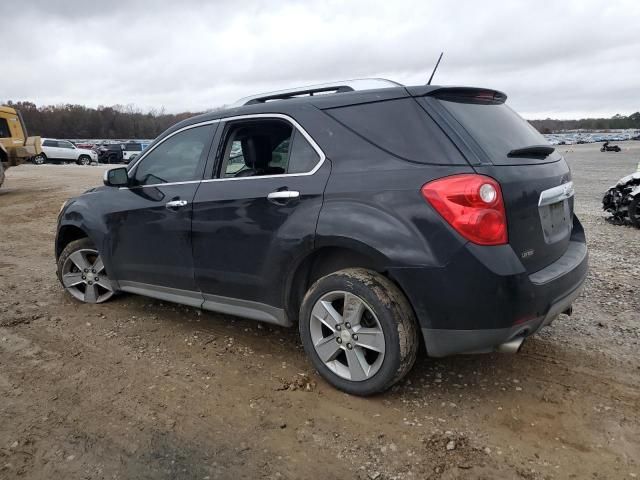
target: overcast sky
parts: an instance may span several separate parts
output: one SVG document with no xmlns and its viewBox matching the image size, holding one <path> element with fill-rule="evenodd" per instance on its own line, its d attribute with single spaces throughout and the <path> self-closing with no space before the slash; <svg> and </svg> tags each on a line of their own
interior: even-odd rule
<svg viewBox="0 0 640 480">
<path fill-rule="evenodd" d="M 73 0 L 0 0 L 3 44 L 0 83 L 0 100 L 31 100 L 38 104 L 76 103 L 91 106 L 131 103 L 144 110 L 164 107 L 168 112 L 201 111 L 232 102 L 242 96 L 285 88 L 348 78 L 385 77 L 408 85 L 425 83 L 441 49 L 446 52 L 433 83 L 492 87 L 506 92 L 510 105 L 527 118 L 568 118 L 627 114 L 640 110 L 640 1 L 461 1 L 396 0 L 378 1 L 293 1 L 115 0 L 103 1 Z"/>
</svg>

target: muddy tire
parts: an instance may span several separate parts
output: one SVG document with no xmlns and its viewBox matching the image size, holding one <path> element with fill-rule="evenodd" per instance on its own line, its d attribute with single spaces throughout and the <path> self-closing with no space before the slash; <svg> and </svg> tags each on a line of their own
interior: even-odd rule
<svg viewBox="0 0 640 480">
<path fill-rule="evenodd" d="M 418 345 L 418 330 L 415 316 L 409 302 L 397 286 L 384 276 L 366 269 L 354 268 L 339 271 L 323 277 L 314 283 L 304 297 L 300 313 L 299 328 L 303 347 L 317 370 L 329 383 L 341 390 L 354 395 L 367 396 L 386 390 L 403 378 L 410 370 L 415 362 Z"/>
<path fill-rule="evenodd" d="M 640 195 L 636 195 L 629 204 L 628 209 L 628 214 L 630 221 L 635 228 L 640 228 Z"/>
<path fill-rule="evenodd" d="M 46 154 L 45 156 L 44 152 L 33 157 L 32 162 L 36 165 L 41 165 L 45 163 L 46 163 L 47 159 Z"/>
</svg>

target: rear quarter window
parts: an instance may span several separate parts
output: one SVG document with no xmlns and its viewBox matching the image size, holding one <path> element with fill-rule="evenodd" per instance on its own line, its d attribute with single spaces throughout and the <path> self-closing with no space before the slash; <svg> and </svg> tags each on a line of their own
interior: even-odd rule
<svg viewBox="0 0 640 480">
<path fill-rule="evenodd" d="M 417 163 L 445 165 L 458 164 L 467 164 L 438 126 L 417 103 L 413 98 L 404 98 L 365 104 L 352 105 L 324 110 L 327 114 L 358 135 L 379 148 L 396 157 Z"/>
</svg>

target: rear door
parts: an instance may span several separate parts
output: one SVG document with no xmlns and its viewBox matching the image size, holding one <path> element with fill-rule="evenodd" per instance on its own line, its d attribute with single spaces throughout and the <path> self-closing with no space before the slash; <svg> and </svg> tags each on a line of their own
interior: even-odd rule
<svg viewBox="0 0 640 480">
<path fill-rule="evenodd" d="M 492 177 L 500 183 L 507 213 L 509 242 L 528 272 L 534 272 L 543 268 L 561 257 L 568 248 L 573 225 L 573 185 L 569 168 L 563 157 L 553 150 L 541 134 L 504 103 L 507 97 L 499 92 L 473 89 L 443 89 L 418 100 L 428 111 L 439 118 L 441 123 L 466 151 L 467 156 L 476 172 Z"/>
<path fill-rule="evenodd" d="M 229 298 L 242 299 L 249 308 L 256 308 L 254 303 L 265 304 L 279 309 L 283 306 L 284 279 L 283 270 L 313 246 L 316 224 L 322 203 L 324 190 L 331 166 L 313 139 L 289 118 L 262 118 L 231 121 L 219 128 L 222 133 L 211 180 L 203 181 L 194 199 L 193 222 L 193 247 L 195 262 L 195 279 L 207 302 L 228 303 Z M 281 322 L 280 318 L 263 320 Z"/>
</svg>

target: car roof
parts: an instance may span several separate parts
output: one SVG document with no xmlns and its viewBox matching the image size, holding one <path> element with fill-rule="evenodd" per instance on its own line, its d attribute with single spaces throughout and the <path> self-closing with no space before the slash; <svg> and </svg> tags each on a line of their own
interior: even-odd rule
<svg viewBox="0 0 640 480">
<path fill-rule="evenodd" d="M 453 89 L 492 91 L 506 99 L 506 94 L 492 89 L 473 87 L 433 85 L 405 86 L 385 79 L 362 79 L 368 81 L 360 84 L 367 87 L 385 85 L 381 88 L 369 88 L 348 91 L 343 88 L 344 84 L 354 80 L 296 88 L 247 97 L 228 107 L 204 113 L 184 120 L 172 126 L 156 139 L 156 141 L 177 130 L 194 124 L 224 119 L 237 116 L 259 114 L 281 114 L 293 116 L 301 109 L 311 106 L 319 109 L 323 109 L 417 96 L 423 96 L 428 95 L 438 90 Z M 324 93 L 327 89 L 327 85 L 331 85 L 336 93 Z M 323 94 L 304 94 L 310 91 L 319 91 Z M 273 95 L 286 97 L 276 99 Z"/>
</svg>

